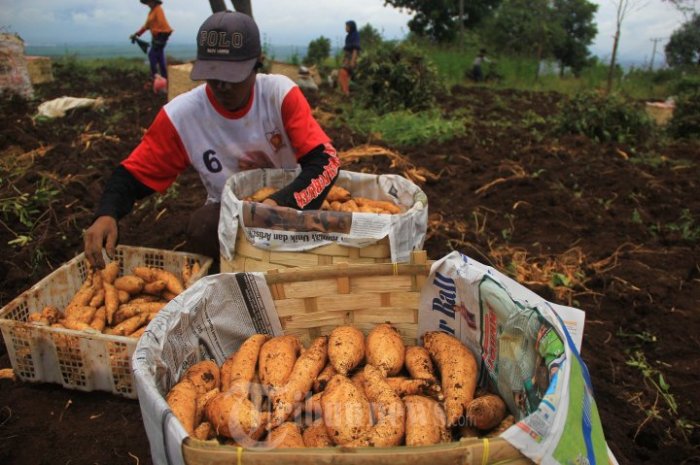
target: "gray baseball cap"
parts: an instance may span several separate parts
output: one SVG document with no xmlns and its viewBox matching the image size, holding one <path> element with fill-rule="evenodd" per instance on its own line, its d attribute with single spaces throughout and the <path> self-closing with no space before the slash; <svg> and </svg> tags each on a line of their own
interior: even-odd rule
<svg viewBox="0 0 700 465">
<path fill-rule="evenodd" d="M 197 37 L 197 58 L 192 69 L 190 76 L 192 80 L 205 80 L 210 79 L 231 82 L 241 82 L 249 76 L 261 55 L 260 33 L 256 24 L 252 17 L 242 13 L 229 11 L 221 11 L 213 14 L 206 19 L 199 29 Z"/>
</svg>

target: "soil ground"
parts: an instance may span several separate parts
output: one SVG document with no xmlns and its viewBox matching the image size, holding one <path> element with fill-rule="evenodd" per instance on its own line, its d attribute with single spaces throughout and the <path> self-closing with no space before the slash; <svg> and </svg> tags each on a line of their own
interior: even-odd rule
<svg viewBox="0 0 700 465">
<path fill-rule="evenodd" d="M 657 138 L 641 147 L 598 143 L 582 136 L 553 136 L 551 120 L 564 96 L 556 94 L 457 86 L 440 99 L 445 114 L 471 115 L 466 134 L 449 142 L 394 148 L 331 123 L 343 114 L 336 94 L 322 94 L 315 112 L 340 152 L 371 142 L 401 156 L 362 157 L 345 163 L 343 169 L 376 173 L 423 174 L 425 182 L 415 178 L 429 198 L 430 221 L 425 248 L 433 260 L 455 250 L 503 270 L 547 299 L 587 311 L 582 356 L 589 369 L 608 444 L 621 464 L 700 464 L 700 331 L 698 314 L 700 299 L 700 143 Z M 143 72 L 97 69 L 89 79 L 59 66 L 55 82 L 37 87 L 37 98 L 29 102 L 14 98 L 2 99 L 0 143 L 0 306 L 5 304 L 82 250 L 81 231 L 89 226 L 102 187 L 115 165 L 134 148 L 165 99 L 142 89 Z M 0 379 L 0 464 L 150 464 L 151 460 L 138 403 L 105 393 L 70 391 L 53 384 L 34 384 Z M 145 200 L 120 224 L 121 244 L 187 251 L 184 229 L 190 211 L 203 203 L 205 195 L 195 172 L 187 171 L 168 195 Z M 103 95 L 107 104 L 102 110 L 76 110 L 54 121 L 31 120 L 40 102 L 65 95 L 80 97 Z M 17 208 L 11 199 L 38 189 L 51 201 L 32 197 Z M 4 345 L 0 349 L 0 368 L 11 367 Z M 21 236 L 32 238 L 26 245 L 7 244 Z"/>
</svg>

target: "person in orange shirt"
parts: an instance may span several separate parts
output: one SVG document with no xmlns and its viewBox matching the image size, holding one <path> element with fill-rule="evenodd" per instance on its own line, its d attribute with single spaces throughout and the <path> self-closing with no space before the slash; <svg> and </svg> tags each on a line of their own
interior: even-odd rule
<svg viewBox="0 0 700 465">
<path fill-rule="evenodd" d="M 155 79 L 155 75 L 158 74 L 167 80 L 167 69 L 164 49 L 168 39 L 173 31 L 166 19 L 161 0 L 140 0 L 141 3 L 149 6 L 150 10 L 145 23 L 138 31 L 130 36 L 131 39 L 141 36 L 146 30 L 150 30 L 152 38 L 150 50 L 148 54 L 151 72 L 151 77 Z"/>
</svg>

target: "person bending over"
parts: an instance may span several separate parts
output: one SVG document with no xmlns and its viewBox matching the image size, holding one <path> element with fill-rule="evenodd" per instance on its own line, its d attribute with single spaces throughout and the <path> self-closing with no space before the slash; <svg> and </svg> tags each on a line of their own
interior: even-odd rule
<svg viewBox="0 0 700 465">
<path fill-rule="evenodd" d="M 338 174 L 340 161 L 330 140 L 312 115 L 310 107 L 297 85 L 286 76 L 258 74 L 262 58 L 259 29 L 253 19 L 243 13 L 225 11 L 215 13 L 206 19 L 199 29 L 197 37 L 197 58 L 190 73 L 193 80 L 206 80 L 204 84 L 176 97 L 161 109 L 139 144 L 115 170 L 107 182 L 96 212 L 96 219 L 84 234 L 85 254 L 90 264 L 98 269 L 104 267 L 102 248 L 111 257 L 114 253 L 118 236 L 118 220 L 130 212 L 135 201 L 155 192 L 164 192 L 189 165 L 199 173 L 208 195 L 207 202 L 191 215 L 187 231 L 188 241 L 196 251 L 218 259 L 218 222 L 222 190 L 227 179 L 236 172 L 256 168 L 301 168 L 299 175 L 289 184 L 270 196 L 264 203 L 299 209 L 319 209 Z"/>
</svg>

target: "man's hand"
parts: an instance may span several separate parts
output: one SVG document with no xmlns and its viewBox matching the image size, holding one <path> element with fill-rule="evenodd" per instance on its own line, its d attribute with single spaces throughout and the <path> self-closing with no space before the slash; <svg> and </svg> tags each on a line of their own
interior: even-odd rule
<svg viewBox="0 0 700 465">
<path fill-rule="evenodd" d="M 274 200 L 270 198 L 264 199 L 262 203 L 269 206 L 278 206 L 277 202 Z"/>
<path fill-rule="evenodd" d="M 117 220 L 110 216 L 100 216 L 95 221 L 85 232 L 84 237 L 84 250 L 86 258 L 92 267 L 98 269 L 103 269 L 105 265 L 102 252 L 103 245 L 110 259 L 114 256 L 118 234 Z"/>
</svg>

